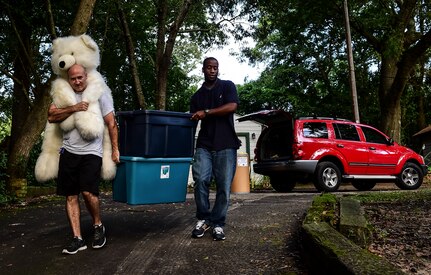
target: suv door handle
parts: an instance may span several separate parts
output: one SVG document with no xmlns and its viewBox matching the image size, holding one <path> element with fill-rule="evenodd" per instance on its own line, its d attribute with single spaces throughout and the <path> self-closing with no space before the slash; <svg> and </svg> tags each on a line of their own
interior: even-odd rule
<svg viewBox="0 0 431 275">
<path fill-rule="evenodd" d="M 342 148 L 344 148 L 344 145 L 342 144 L 337 144 L 337 147 Z"/>
<path fill-rule="evenodd" d="M 376 148 L 374 147 L 369 147 L 370 150 L 376 150 Z"/>
</svg>

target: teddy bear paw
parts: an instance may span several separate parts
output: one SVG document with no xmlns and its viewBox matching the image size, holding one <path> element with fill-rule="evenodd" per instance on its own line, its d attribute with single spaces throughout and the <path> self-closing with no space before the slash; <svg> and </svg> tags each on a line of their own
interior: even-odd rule
<svg viewBox="0 0 431 275">
<path fill-rule="evenodd" d="M 96 138 L 101 137 L 103 136 L 104 126 L 104 122 L 102 117 L 86 112 L 82 112 L 79 116 L 75 116 L 75 124 L 76 128 L 79 132 L 83 139 L 88 140 L 92 140 Z"/>
</svg>

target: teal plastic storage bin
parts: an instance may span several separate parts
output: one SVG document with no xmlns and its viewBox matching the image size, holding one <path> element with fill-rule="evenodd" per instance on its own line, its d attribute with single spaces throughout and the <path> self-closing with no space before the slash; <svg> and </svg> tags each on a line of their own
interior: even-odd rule
<svg viewBox="0 0 431 275">
<path fill-rule="evenodd" d="M 114 201 L 123 202 L 127 203 L 127 196 L 126 175 L 126 162 L 123 161 L 116 165 L 118 166 L 117 167 L 116 176 L 113 182 L 112 190 L 113 192 L 113 199 Z M 121 161 L 123 157 L 120 157 Z"/>
<path fill-rule="evenodd" d="M 139 204 L 156 204 L 163 203 L 184 202 L 186 199 L 189 170 L 192 158 L 151 158 L 120 156 L 121 163 L 117 166 L 117 174 L 113 184 L 113 200 L 134 205 Z"/>
</svg>

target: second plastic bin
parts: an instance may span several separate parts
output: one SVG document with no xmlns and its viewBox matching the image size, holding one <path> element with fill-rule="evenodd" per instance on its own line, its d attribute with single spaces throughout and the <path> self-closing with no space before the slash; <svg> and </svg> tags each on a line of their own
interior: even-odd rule
<svg viewBox="0 0 431 275">
<path fill-rule="evenodd" d="M 120 157 L 121 163 L 118 165 L 116 177 L 113 182 L 113 200 L 130 204 L 156 204 L 161 203 L 184 202 L 186 199 L 189 169 L 192 158 L 148 158 L 124 156 Z"/>
</svg>

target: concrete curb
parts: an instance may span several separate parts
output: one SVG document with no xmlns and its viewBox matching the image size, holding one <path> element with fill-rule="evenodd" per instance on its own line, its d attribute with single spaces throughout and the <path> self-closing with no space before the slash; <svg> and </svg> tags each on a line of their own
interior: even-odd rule
<svg viewBox="0 0 431 275">
<path fill-rule="evenodd" d="M 340 216 L 339 227 L 339 232 L 358 245 L 363 248 L 366 248 L 370 244 L 370 240 L 372 236 L 372 232 L 370 230 L 359 201 L 348 197 L 341 197 L 339 200 L 339 212 Z"/>
<path fill-rule="evenodd" d="M 338 231 L 326 221 L 321 221 L 319 217 L 311 217 L 308 215 L 315 215 L 325 202 L 320 199 L 315 199 L 309 210 L 302 226 L 301 234 L 302 236 L 302 248 L 303 258 L 308 267 L 311 274 L 371 274 L 375 275 L 382 274 L 405 274 L 385 259 L 371 253 L 355 243 Z M 351 239 L 355 240 L 365 247 L 366 242 L 370 234 L 365 219 L 360 210 L 360 203 L 342 198 L 344 199 L 337 199 L 341 215 L 340 216 L 340 223 Z M 327 204 L 322 207 L 329 207 Z"/>
</svg>

